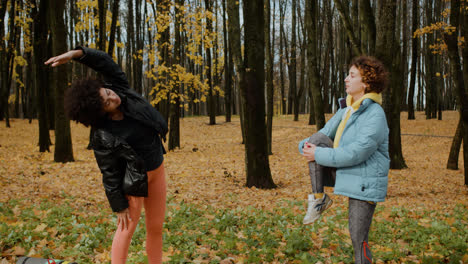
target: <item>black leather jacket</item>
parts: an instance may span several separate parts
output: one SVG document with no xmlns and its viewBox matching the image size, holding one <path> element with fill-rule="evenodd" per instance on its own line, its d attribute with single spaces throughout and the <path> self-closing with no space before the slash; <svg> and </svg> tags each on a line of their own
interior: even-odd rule
<svg viewBox="0 0 468 264">
<path fill-rule="evenodd" d="M 129 207 L 125 195 L 139 196 L 148 197 L 148 190 L 147 175 L 145 170 L 144 163 L 130 146 L 123 140 L 115 136 L 103 129 L 97 129 L 92 135 L 94 153 L 103 177 L 103 184 L 107 198 L 111 207 L 114 212 L 119 212 Z"/>
<path fill-rule="evenodd" d="M 148 196 L 147 176 L 143 162 L 138 156 L 128 143 L 98 126 L 94 127 L 94 132 L 91 139 L 96 160 L 103 176 L 103 183 L 106 194 L 111 207 L 114 212 L 119 212 L 125 209 L 129 206 L 125 195 L 140 196 Z M 97 50 L 84 47 L 76 47 L 83 50 L 84 55 L 80 58 L 76 60 L 101 73 L 104 79 L 106 88 L 111 89 L 118 94 L 121 99 L 121 105 L 120 109 L 125 115 L 137 120 L 154 129 L 164 141 L 168 130 L 167 123 L 160 113 L 141 96 L 129 87 L 128 81 L 121 69 L 112 59 L 107 53 Z"/>
</svg>

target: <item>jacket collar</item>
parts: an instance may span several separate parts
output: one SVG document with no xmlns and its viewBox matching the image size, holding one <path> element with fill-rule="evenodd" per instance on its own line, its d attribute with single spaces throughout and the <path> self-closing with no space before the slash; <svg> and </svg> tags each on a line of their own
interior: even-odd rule
<svg viewBox="0 0 468 264">
<path fill-rule="evenodd" d="M 377 103 L 382 106 L 382 95 L 380 92 L 379 94 L 375 93 L 367 93 L 358 101 L 360 106 L 366 106 L 366 107 L 372 103 Z M 338 100 L 340 108 L 341 109 L 346 108 L 351 105 L 351 98 L 349 95 L 345 98 L 339 98 Z M 355 107 L 354 103 L 352 107 Z"/>
</svg>

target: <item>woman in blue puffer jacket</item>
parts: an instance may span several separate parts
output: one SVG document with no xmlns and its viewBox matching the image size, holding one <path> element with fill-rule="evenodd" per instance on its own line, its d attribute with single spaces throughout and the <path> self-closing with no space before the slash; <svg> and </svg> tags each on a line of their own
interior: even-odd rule
<svg viewBox="0 0 468 264">
<path fill-rule="evenodd" d="M 349 73 L 345 80 L 347 97 L 339 100 L 340 109 L 326 124 L 320 131 L 299 143 L 299 150 L 309 163 L 309 172 L 311 180 L 313 193 L 308 196 L 308 209 L 303 224 L 311 224 L 319 218 L 323 211 L 331 206 L 332 201 L 328 195 L 324 194 L 324 186 L 335 186 L 334 193 L 349 197 L 349 228 L 354 250 L 355 263 L 372 263 L 372 257 L 368 242 L 368 235 L 376 203 L 384 201 L 387 192 L 388 176 L 390 161 L 388 151 L 388 128 L 385 113 L 381 106 L 382 102 L 382 97 L 381 93 L 384 89 L 387 81 L 387 73 L 382 63 L 373 57 L 362 56 L 354 59 L 350 65 Z"/>
</svg>

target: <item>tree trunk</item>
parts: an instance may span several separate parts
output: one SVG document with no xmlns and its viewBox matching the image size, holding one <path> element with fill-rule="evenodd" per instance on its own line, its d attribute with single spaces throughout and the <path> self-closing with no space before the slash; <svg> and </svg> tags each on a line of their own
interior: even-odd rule
<svg viewBox="0 0 468 264">
<path fill-rule="evenodd" d="M 401 57 L 400 48 L 395 38 L 396 4 L 393 0 L 381 0 L 378 4 L 378 15 L 376 47 L 376 57 L 381 60 L 390 71 L 390 76 L 389 85 L 384 94 L 384 99 L 383 106 L 386 113 L 387 120 L 390 131 L 389 134 L 389 143 L 390 165 L 391 169 L 401 169 L 407 167 L 403 157 L 401 146 L 400 113 L 401 95 L 402 94 L 400 65 Z"/>
<path fill-rule="evenodd" d="M 109 42 L 108 50 L 107 53 L 112 57 L 113 57 L 115 44 L 115 38 L 117 25 L 117 21 L 119 16 L 119 7 L 120 1 L 118 0 L 113 0 L 112 11 L 112 16 L 111 27 L 109 37 L 110 37 Z"/>
<path fill-rule="evenodd" d="M 55 141 L 54 162 L 67 162 L 74 161 L 73 154 L 69 119 L 66 117 L 64 107 L 64 94 L 65 90 L 68 86 L 68 71 L 67 67 L 58 67 L 53 69 L 54 72 L 52 80 L 55 87 Z M 62 54 L 67 51 L 66 28 L 63 18 L 65 8 L 66 0 L 50 0 L 49 5 L 55 7 L 50 9 L 51 15 L 50 14 L 51 19 L 50 28 L 53 46 L 53 54 Z"/>
<path fill-rule="evenodd" d="M 105 51 L 106 41 L 106 15 L 107 11 L 106 4 L 106 0 L 98 0 L 98 6 L 99 26 L 99 32 L 98 49 Z"/>
<path fill-rule="evenodd" d="M 281 112 L 284 116 L 287 112 L 285 111 L 287 110 L 286 105 L 285 85 L 284 70 L 284 48 L 283 50 L 284 44 L 285 46 L 283 35 L 284 37 L 284 20 L 286 4 L 284 0 L 280 0 L 280 47 L 279 51 L 280 53 L 279 57 L 280 63 L 279 62 L 280 74 L 280 91 L 281 99 L 280 97 L 281 103 Z"/>
<path fill-rule="evenodd" d="M 216 125 L 216 107 L 214 93 L 212 73 L 212 58 L 211 49 L 212 43 L 205 44 L 206 48 L 206 71 L 207 69 L 206 75 L 208 82 L 209 88 L 208 99 L 209 125 Z M 210 35 L 213 31 L 213 27 L 211 18 L 207 17 L 206 20 L 206 30 Z M 211 13 L 213 8 L 213 0 L 205 0 L 205 5 L 206 11 Z"/>
<path fill-rule="evenodd" d="M 307 79 L 309 84 L 309 90 L 308 88 L 310 104 L 309 107 L 309 120 L 308 125 L 315 125 L 316 123 L 315 111 L 315 107 L 313 97 L 312 85 L 310 84 L 312 83 L 310 74 Z"/>
<path fill-rule="evenodd" d="M 169 138 L 168 147 L 170 151 L 178 147 L 180 148 L 180 100 L 179 96 L 181 81 L 175 78 L 174 82 L 175 84 L 172 92 L 170 92 L 176 96 L 173 96 L 174 102 L 175 103 L 171 103 L 170 118 Z M 175 36 L 174 50 L 173 63 L 173 70 L 175 71 L 176 66 L 181 63 L 181 44 L 182 46 L 181 35 L 180 7 L 183 7 L 184 3 L 184 0 L 177 0 L 176 3 L 177 6 L 174 8 L 175 12 L 175 28 L 174 32 Z"/>
<path fill-rule="evenodd" d="M 5 119 L 6 127 L 10 127 L 9 106 L 9 101 L 10 89 L 12 82 L 14 67 L 14 55 L 16 40 L 17 29 L 15 20 L 16 14 L 16 1 L 10 1 L 10 7 L 8 23 L 8 40 L 5 48 L 4 44 L 4 38 L 0 39 L 2 51 L 3 55 L 0 59 L 2 62 L 2 70 L 1 74 L 2 80 L 0 80 L 1 84 L 0 91 L 2 95 L 0 99 L 1 103 L 3 109 L 0 109 L 0 112 L 2 112 Z M 1 35 L 4 36 L 3 28 Z M 3 13 L 2 17 L 5 15 Z"/>
<path fill-rule="evenodd" d="M 418 57 L 418 46 L 419 38 L 412 38 L 412 43 L 411 72 L 411 76 L 408 94 L 408 120 L 415 120 L 414 101 L 414 94 L 416 78 L 416 72 Z M 412 0 L 412 32 L 414 33 L 418 28 L 419 19 L 418 18 L 418 0 Z"/>
<path fill-rule="evenodd" d="M 133 76 L 132 67 L 133 55 L 134 51 L 133 48 L 134 36 L 135 32 L 134 32 L 133 5 L 133 1 L 127 1 L 127 34 L 126 53 L 127 56 L 126 61 L 126 70 L 125 68 L 126 75 L 130 84 L 134 83 L 133 82 Z"/>
<path fill-rule="evenodd" d="M 319 65 L 317 65 L 319 55 L 317 53 L 317 25 L 315 16 L 317 7 L 315 1 L 306 1 L 306 14 L 307 42 L 308 74 L 310 82 L 311 92 L 314 107 L 315 123 L 317 127 L 317 131 L 324 127 L 325 123 L 325 118 L 324 114 L 322 97 L 320 87 Z"/>
<path fill-rule="evenodd" d="M 36 101 L 39 125 L 39 148 L 40 152 L 50 151 L 49 148 L 50 146 L 49 125 L 47 113 L 47 108 L 48 103 L 46 94 L 46 90 L 48 86 L 48 75 L 43 62 L 43 58 L 49 57 L 47 51 L 44 47 L 47 46 L 47 40 L 48 28 L 47 24 L 48 10 L 49 9 L 47 0 L 42 0 L 39 5 L 39 13 L 36 6 L 33 8 L 34 26 L 34 53 L 35 77 L 37 92 Z"/>
<path fill-rule="evenodd" d="M 417 67 L 417 71 L 418 89 L 417 103 L 416 107 L 417 111 L 422 111 L 423 109 L 422 105 L 423 97 L 423 85 L 422 70 L 421 70 L 424 64 L 423 63 L 423 59 L 422 52 L 420 52 L 419 55 L 421 55 L 418 60 Z"/>
<path fill-rule="evenodd" d="M 297 69 L 297 65 L 296 61 L 297 57 L 296 52 L 296 11 L 297 13 L 296 6 L 296 0 L 292 0 L 292 5 L 291 9 L 292 15 L 292 23 L 291 25 L 292 29 L 291 36 L 290 53 L 290 57 L 288 61 L 289 85 L 289 91 L 288 110 L 288 114 L 293 114 L 293 106 L 295 101 L 296 95 L 296 89 L 297 89 L 296 85 L 297 72 L 296 74 Z"/>
<path fill-rule="evenodd" d="M 4 117 L 4 112 L 5 106 L 4 108 L 5 98 L 4 92 L 6 89 L 7 72 L 6 51 L 6 47 L 4 39 L 5 35 L 5 30 L 4 26 L 1 26 L 0 29 L 0 78 L 1 76 L 0 83 L 0 95 L 3 95 L 0 99 L 0 121 L 3 121 Z M 7 8 L 7 1 L 5 1 L 0 3 L 0 21 L 4 21 L 5 16 Z"/>
<path fill-rule="evenodd" d="M 246 141 L 245 147 L 246 155 L 246 163 L 247 187 L 268 188 L 275 188 L 276 186 L 273 181 L 271 174 L 267 149 L 267 141 L 265 117 L 264 78 L 265 69 L 264 64 L 265 54 L 264 47 L 265 45 L 264 34 L 259 34 L 264 28 L 264 9 L 263 0 L 246 0 L 244 3 L 244 10 L 245 48 L 244 65 L 245 69 L 244 80 L 245 85 L 241 85 L 241 93 L 246 103 L 245 119 Z"/>
<path fill-rule="evenodd" d="M 376 54 L 375 53 L 376 29 L 374 13 L 369 0 L 359 0 L 359 12 L 361 27 L 361 51 L 370 55 Z"/>
<path fill-rule="evenodd" d="M 349 6 L 349 1 L 347 1 L 343 2 L 343 0 L 334 0 L 334 2 L 336 6 L 345 27 L 348 37 L 351 42 L 352 52 L 353 52 L 353 56 L 358 56 L 362 54 L 363 54 L 361 47 L 359 43 L 359 40 L 354 33 L 355 32 L 353 28 L 351 19 L 348 14 L 347 10 L 347 6 Z"/>
<path fill-rule="evenodd" d="M 468 185 L 468 133 L 466 133 L 468 126 L 468 98 L 465 86 L 468 82 L 468 69 L 466 69 L 468 62 L 464 61 L 468 58 L 468 52 L 466 47 L 463 47 L 462 53 L 464 70 L 462 72 L 462 67 L 458 44 L 458 33 L 461 27 L 462 36 L 468 37 L 468 33 L 465 28 L 468 24 L 468 11 L 464 8 L 460 15 L 460 0 L 451 0 L 451 5 L 450 22 L 451 26 L 455 27 L 455 32 L 451 34 L 444 34 L 444 39 L 447 44 L 448 54 L 450 59 L 451 71 L 454 76 L 454 80 L 453 84 L 457 94 L 458 101 L 460 112 L 460 122 L 462 122 L 461 132 L 462 131 L 464 169 L 465 179 L 465 185 Z"/>
<path fill-rule="evenodd" d="M 305 89 L 305 55 L 306 37 L 305 28 L 303 20 L 300 15 L 299 16 L 299 22 L 301 23 L 297 23 L 298 32 L 300 28 L 303 34 L 302 40 L 300 37 L 300 34 L 298 34 L 298 42 L 300 46 L 300 62 L 299 85 L 299 91 L 294 96 L 294 121 L 298 121 L 299 119 L 300 103 L 304 89 Z M 296 6 L 296 11 L 299 15 L 301 10 L 300 8 L 300 4 Z"/>
<path fill-rule="evenodd" d="M 132 37 L 134 41 L 133 44 L 133 49 L 135 58 L 133 60 L 133 87 L 137 93 L 142 94 L 143 90 L 142 79 L 143 81 L 143 73 L 142 69 L 143 65 L 143 59 L 144 53 L 143 55 L 144 41 L 143 33 L 144 22 L 145 20 L 141 18 L 146 16 L 141 9 L 142 4 L 142 0 L 136 0 L 135 5 L 135 31 Z"/>
<path fill-rule="evenodd" d="M 468 38 L 468 5 L 464 2 L 462 10 L 462 17 L 460 21 L 460 25 L 461 33 L 466 41 Z M 464 128 L 463 142 L 464 166 L 464 170 L 465 178 L 464 184 L 468 186 L 468 134 Z M 465 44 L 462 51 L 463 65 L 463 72 L 464 86 L 468 88 L 468 49 Z M 468 127 L 468 113 L 465 111 L 463 115 L 464 127 L 465 128 Z M 466 95 L 466 89 L 465 91 L 465 97 Z M 466 109 L 468 108 L 463 108 Z"/>
<path fill-rule="evenodd" d="M 451 146 L 449 156 L 447 163 L 447 169 L 454 170 L 458 170 L 458 163 L 460 150 L 464 132 L 463 129 L 463 124 L 461 116 L 460 117 L 457 127 Z"/>
<path fill-rule="evenodd" d="M 218 1 L 215 1 L 212 13 L 215 14 L 214 28 L 213 29 L 211 34 L 213 34 L 213 61 L 214 63 L 212 73 L 213 71 L 213 91 L 215 98 L 215 102 L 214 106 L 215 112 L 215 117 L 222 114 L 221 111 L 220 97 L 219 93 L 215 88 L 215 87 L 219 87 L 220 83 L 220 74 L 218 65 L 219 63 L 219 57 L 218 59 L 219 54 L 218 33 L 218 18 L 217 14 L 218 6 Z"/>
<path fill-rule="evenodd" d="M 430 119 L 433 118 L 433 113 L 435 108 L 436 92 L 435 67 L 435 56 L 432 52 L 430 46 L 434 44 L 435 40 L 433 35 L 426 35 L 425 48 L 425 78 L 426 103 L 425 106 L 426 119 Z M 433 1 L 429 0 L 426 0 L 425 12 L 427 25 L 430 25 L 434 22 L 433 17 Z"/>
<path fill-rule="evenodd" d="M 265 11 L 265 40 L 266 74 L 266 78 L 267 86 L 266 84 L 267 96 L 267 151 L 269 155 L 272 155 L 272 133 L 273 111 L 273 97 L 274 93 L 273 80 L 273 66 L 272 45 L 274 41 L 270 41 L 270 30 L 271 22 L 270 24 L 271 16 L 271 11 L 270 0 L 266 0 Z"/>
<path fill-rule="evenodd" d="M 333 26 L 333 13 L 331 7 L 331 3 L 328 1 L 325 5 L 325 11 L 327 19 L 327 30 L 329 50 L 329 54 L 330 58 L 329 60 L 331 73 L 328 78 L 329 88 L 330 92 L 328 93 L 330 94 L 327 105 L 329 105 L 324 109 L 328 113 L 332 113 L 332 106 L 334 101 L 336 101 L 336 91 L 337 89 L 335 84 L 338 79 L 336 75 L 337 71 L 334 69 L 336 68 L 335 63 L 335 52 L 336 54 L 335 40 L 338 39 L 334 37 Z"/>
<path fill-rule="evenodd" d="M 402 52 L 401 71 L 403 75 L 401 76 L 408 76 L 408 40 L 408 35 L 407 8 L 407 0 L 401 0 L 402 26 L 401 25 L 402 35 Z M 402 78 L 403 83 L 403 87 L 401 99 L 401 103 L 402 105 L 401 110 L 403 111 L 407 110 L 407 100 L 408 82 L 408 78 L 406 78 L 408 77 Z"/>
<path fill-rule="evenodd" d="M 232 94 L 232 81 L 231 62 L 230 64 L 232 58 L 231 47 L 230 43 L 228 43 L 227 29 L 226 24 L 226 0 L 222 0 L 223 10 L 223 27 L 224 49 L 224 67 L 225 79 L 224 77 L 225 85 L 225 100 L 226 122 L 231 122 L 231 116 Z"/>
<path fill-rule="evenodd" d="M 356 33 L 357 45 L 361 45 L 360 29 L 359 18 L 359 8 L 358 4 L 359 0 L 352 0 L 351 8 L 351 12 L 352 26 Z M 348 1 L 350 0 L 346 0 Z"/>
<path fill-rule="evenodd" d="M 15 78 L 21 81 L 21 83 L 19 83 L 14 80 L 12 80 L 16 89 L 15 90 L 15 102 L 14 106 L 15 112 L 14 114 L 15 118 L 20 118 L 20 97 L 21 95 L 20 90 L 24 89 L 23 68 L 20 64 L 16 64 L 15 74 L 19 75 Z M 15 47 L 16 49 L 16 56 L 22 56 L 21 51 L 21 31 L 22 29 L 20 25 L 16 24 L 15 26 L 16 34 L 17 34 Z M 18 4 L 19 5 L 15 15 L 20 18 L 19 10 L 23 9 L 21 0 Z"/>
<path fill-rule="evenodd" d="M 49 130 L 54 130 L 55 128 L 55 87 L 52 81 L 53 77 L 52 71 L 49 70 L 49 68 L 46 68 L 46 73 L 49 81 L 47 83 L 46 95 L 48 104 L 47 104 L 46 108 L 48 119 Z M 47 43 L 47 54 L 53 55 L 52 44 L 52 39 L 49 31 L 49 37 Z M 48 20 L 48 24 L 51 23 L 50 19 L 51 19 L 49 14 Z"/>
<path fill-rule="evenodd" d="M 235 0 L 227 0 L 228 14 L 229 23 L 228 24 L 228 35 L 230 40 L 232 55 L 236 70 L 239 90 L 243 89 L 244 81 L 245 80 L 244 76 L 245 72 L 243 58 L 242 59 L 240 26 L 239 9 L 239 2 Z M 245 102 L 239 92 L 237 95 L 239 99 L 239 107 L 240 119 L 242 135 L 242 142 L 245 143 L 246 141 L 246 132 L 244 118 L 245 120 Z"/>
<path fill-rule="evenodd" d="M 30 122 L 30 124 L 32 120 L 33 106 L 32 100 L 33 102 L 33 82 L 32 73 L 33 75 L 32 59 L 31 52 L 26 52 L 25 54 L 25 58 L 27 62 L 26 69 L 26 74 L 25 79 L 24 88 L 22 91 L 22 100 L 23 114 L 24 114 L 23 118 L 27 118 Z"/>
</svg>

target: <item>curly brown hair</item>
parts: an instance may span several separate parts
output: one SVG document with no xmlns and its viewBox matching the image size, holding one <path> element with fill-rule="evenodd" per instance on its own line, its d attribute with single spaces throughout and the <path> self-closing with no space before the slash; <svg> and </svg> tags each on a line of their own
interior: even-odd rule
<svg viewBox="0 0 468 264">
<path fill-rule="evenodd" d="M 66 90 L 64 100 L 65 112 L 69 118 L 86 126 L 96 126 L 104 116 L 102 100 L 99 91 L 104 85 L 101 81 L 94 79 L 82 79 L 74 82 L 70 88 Z"/>
<path fill-rule="evenodd" d="M 350 64 L 350 67 L 355 66 L 359 70 L 362 77 L 362 82 L 368 85 L 365 90 L 365 93 L 375 92 L 376 93 L 381 93 L 386 87 L 388 80 L 388 73 L 384 66 L 382 62 L 375 58 L 370 56 L 360 56 L 354 58 Z"/>
</svg>

